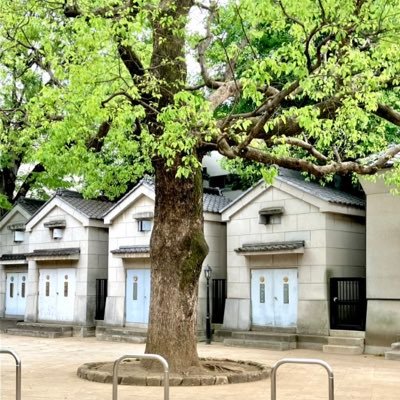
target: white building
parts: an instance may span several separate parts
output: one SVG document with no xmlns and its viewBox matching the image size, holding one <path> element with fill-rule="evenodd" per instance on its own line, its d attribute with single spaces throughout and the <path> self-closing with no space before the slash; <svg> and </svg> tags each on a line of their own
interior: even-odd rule
<svg viewBox="0 0 400 400">
<path fill-rule="evenodd" d="M 26 231 L 29 235 L 29 251 L 26 256 L 29 264 L 28 271 L 27 303 L 25 315 L 25 322 L 32 322 L 62 323 L 81 327 L 76 330 L 77 334 L 85 335 L 94 330 L 95 296 L 96 279 L 107 278 L 108 229 L 102 221 L 103 214 L 109 210 L 113 203 L 95 200 L 85 200 L 78 193 L 60 189 L 26 224 Z"/>
<path fill-rule="evenodd" d="M 108 295 L 106 305 L 104 324 L 111 326 L 126 326 L 147 328 L 150 297 L 150 269 L 149 246 L 153 220 L 155 196 L 154 186 L 152 180 L 142 180 L 139 184 L 109 210 L 104 219 L 105 224 L 109 226 L 109 246 Z M 205 236 L 210 251 L 202 266 L 211 265 L 213 279 L 226 279 L 226 226 L 221 220 L 220 210 L 228 204 L 230 200 L 218 194 L 206 194 L 204 196 L 204 224 Z M 204 326 L 206 289 L 204 274 L 202 272 L 199 285 L 199 326 Z"/>
<path fill-rule="evenodd" d="M 305 181 L 294 173 L 282 171 L 272 185 L 260 182 L 222 210 L 222 221 L 227 222 L 227 268 L 228 296 L 225 309 L 224 328 L 228 330 L 243 330 L 264 329 L 293 332 L 298 334 L 327 336 L 333 327 L 331 294 L 329 285 L 333 278 L 365 278 L 365 204 L 363 200 L 346 193 Z M 347 326 L 343 322 L 335 329 L 363 329 L 364 320 L 359 327 Z"/>
<path fill-rule="evenodd" d="M 26 257 L 28 250 L 28 238 L 25 232 L 25 224 L 31 217 L 44 203 L 44 201 L 26 198 L 21 198 L 15 205 L 0 221 L 0 317 L 15 317 L 23 319 L 25 312 L 26 302 L 28 263 Z"/>
</svg>

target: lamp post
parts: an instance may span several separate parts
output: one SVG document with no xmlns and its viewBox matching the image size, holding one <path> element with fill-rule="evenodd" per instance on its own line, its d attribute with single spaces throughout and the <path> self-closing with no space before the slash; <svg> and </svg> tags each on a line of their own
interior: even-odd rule
<svg viewBox="0 0 400 400">
<path fill-rule="evenodd" d="M 207 265 L 204 270 L 205 275 L 206 279 L 206 285 L 207 289 L 206 298 L 206 342 L 207 344 L 211 344 L 211 331 L 210 310 L 210 298 L 209 289 L 210 285 L 209 282 L 211 277 L 212 269 L 209 265 Z"/>
</svg>

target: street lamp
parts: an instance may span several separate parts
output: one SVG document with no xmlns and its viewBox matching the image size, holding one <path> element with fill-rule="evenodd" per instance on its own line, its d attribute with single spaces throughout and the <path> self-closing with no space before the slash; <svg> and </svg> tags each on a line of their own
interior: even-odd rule
<svg viewBox="0 0 400 400">
<path fill-rule="evenodd" d="M 211 330 L 210 311 L 210 299 L 209 286 L 210 288 L 209 282 L 211 277 L 212 269 L 208 264 L 204 269 L 207 287 L 206 300 L 206 342 L 207 344 L 211 344 Z"/>
</svg>

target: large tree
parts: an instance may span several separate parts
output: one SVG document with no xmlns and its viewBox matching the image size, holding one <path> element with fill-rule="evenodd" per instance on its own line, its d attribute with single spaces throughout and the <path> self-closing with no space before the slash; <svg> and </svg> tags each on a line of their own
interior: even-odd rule
<svg viewBox="0 0 400 400">
<path fill-rule="evenodd" d="M 112 198 L 124 191 L 131 180 L 149 170 L 155 174 L 156 196 L 154 227 L 151 240 L 152 285 L 150 319 L 146 351 L 166 356 L 175 372 L 199 365 L 196 347 L 196 318 L 198 283 L 201 267 L 208 250 L 203 231 L 201 161 L 207 151 L 216 150 L 230 159 L 241 159 L 300 170 L 318 177 L 338 173 L 373 174 L 400 151 L 396 143 L 400 114 L 397 110 L 400 63 L 400 0 L 244 0 L 219 3 L 188 0 L 51 0 L 3 0 L 0 15 L 2 38 L 10 47 L 22 42 L 34 54 L 40 54 L 48 76 L 56 85 L 45 87 L 30 104 L 29 116 L 32 125 L 46 126 L 46 140 L 42 140 L 35 155 L 50 173 L 74 174 L 88 196 L 105 194 Z M 188 54 L 196 55 L 200 68 L 199 77 L 188 74 Z M 187 26 L 190 16 L 205 26 L 201 32 L 192 32 Z M 367 162 L 357 161 L 371 153 L 379 153 Z"/>
</svg>

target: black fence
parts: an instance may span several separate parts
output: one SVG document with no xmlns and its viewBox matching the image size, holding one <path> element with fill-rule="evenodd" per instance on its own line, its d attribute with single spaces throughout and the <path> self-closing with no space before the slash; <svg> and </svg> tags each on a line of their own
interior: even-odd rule
<svg viewBox="0 0 400 400">
<path fill-rule="evenodd" d="M 98 320 L 104 320 L 104 316 L 106 300 L 107 296 L 107 279 L 96 279 L 96 306 L 95 319 Z"/>
<path fill-rule="evenodd" d="M 225 304 L 227 290 L 226 292 L 226 279 L 213 279 L 212 282 L 212 320 L 211 318 L 212 323 L 219 323 L 217 324 L 223 323 Z"/>
<path fill-rule="evenodd" d="M 366 310 L 366 282 L 365 278 L 330 278 L 330 309 L 331 329 L 356 330 L 365 330 Z"/>
</svg>

